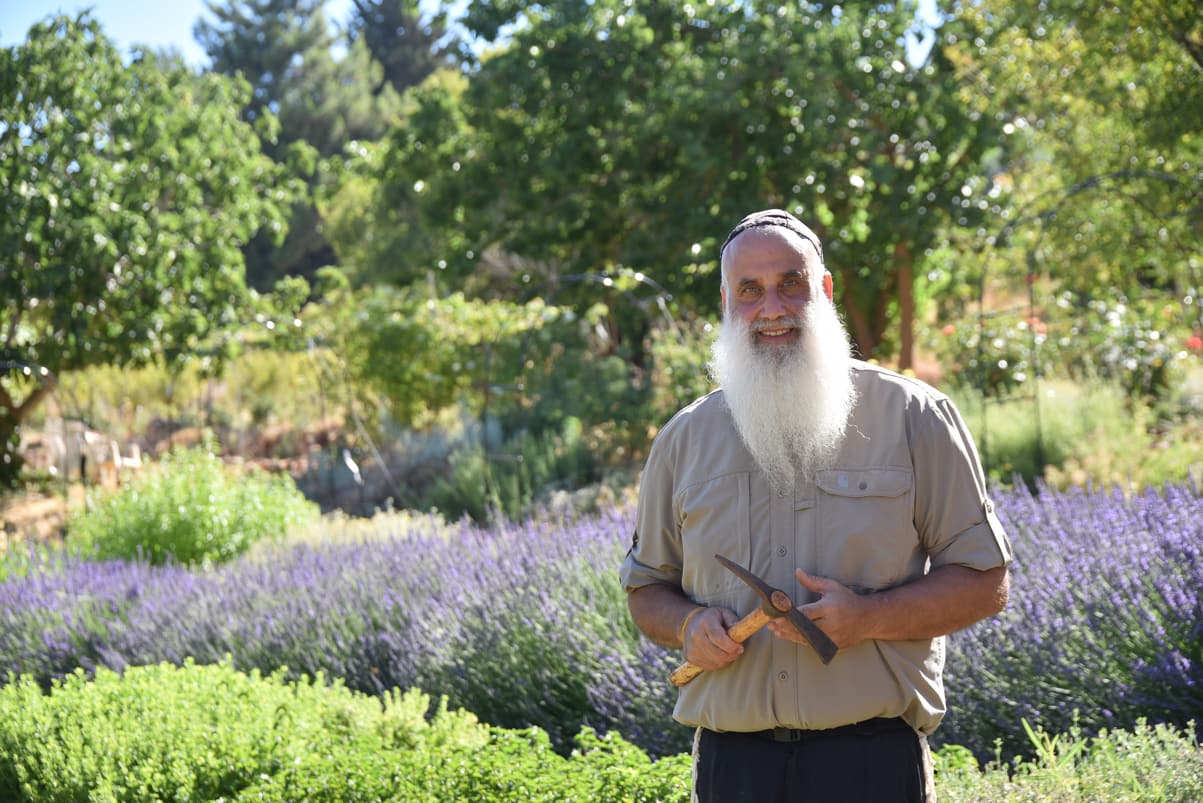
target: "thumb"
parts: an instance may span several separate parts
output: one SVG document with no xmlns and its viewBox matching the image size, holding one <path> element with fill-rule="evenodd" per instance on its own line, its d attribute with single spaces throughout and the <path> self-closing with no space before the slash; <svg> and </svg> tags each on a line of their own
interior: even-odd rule
<svg viewBox="0 0 1203 803">
<path fill-rule="evenodd" d="M 831 590 L 832 585 L 832 581 L 825 577 L 811 575 L 800 568 L 796 568 L 795 574 L 798 581 L 805 588 L 813 592 L 821 594 Z"/>
</svg>

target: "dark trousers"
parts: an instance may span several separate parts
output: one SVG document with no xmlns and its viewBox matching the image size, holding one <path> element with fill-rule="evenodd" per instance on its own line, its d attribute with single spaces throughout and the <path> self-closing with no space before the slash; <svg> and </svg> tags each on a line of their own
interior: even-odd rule
<svg viewBox="0 0 1203 803">
<path fill-rule="evenodd" d="M 694 743 L 694 799 L 700 803 L 923 803 L 934 799 L 930 770 L 931 764 L 925 738 L 900 719 L 877 719 L 824 731 L 769 731 L 753 734 L 699 730 Z"/>
</svg>

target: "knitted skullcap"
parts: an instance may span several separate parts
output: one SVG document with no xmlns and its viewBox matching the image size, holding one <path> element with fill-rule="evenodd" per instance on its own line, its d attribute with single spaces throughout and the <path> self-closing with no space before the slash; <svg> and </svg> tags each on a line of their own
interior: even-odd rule
<svg viewBox="0 0 1203 803">
<path fill-rule="evenodd" d="M 817 235 L 807 226 L 789 212 L 779 209 L 766 209 L 747 215 L 733 228 L 720 249 L 720 261 L 725 248 L 739 235 L 751 228 L 776 227 L 784 228 L 797 234 L 814 246 L 822 262 L 823 252 L 821 243 Z"/>
</svg>

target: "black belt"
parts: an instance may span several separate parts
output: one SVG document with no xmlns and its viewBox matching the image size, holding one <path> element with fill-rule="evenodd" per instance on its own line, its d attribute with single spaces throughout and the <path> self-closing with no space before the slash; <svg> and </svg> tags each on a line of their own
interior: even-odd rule
<svg viewBox="0 0 1203 803">
<path fill-rule="evenodd" d="M 793 729 L 780 727 L 756 732 L 732 732 L 723 735 L 739 736 L 777 742 L 801 742 L 835 737 L 858 736 L 873 736 L 890 732 L 913 729 L 904 719 L 897 718 L 877 718 L 828 729 Z"/>
</svg>

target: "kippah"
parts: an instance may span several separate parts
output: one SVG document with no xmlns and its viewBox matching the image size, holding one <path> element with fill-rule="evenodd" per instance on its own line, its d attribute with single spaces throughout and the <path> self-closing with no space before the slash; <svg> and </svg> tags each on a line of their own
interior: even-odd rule
<svg viewBox="0 0 1203 803">
<path fill-rule="evenodd" d="M 740 234 L 749 229 L 767 227 L 780 227 L 792 231 L 811 243 L 816 249 L 821 260 L 823 260 L 823 251 L 821 243 L 817 235 L 807 226 L 789 212 L 779 209 L 766 209 L 746 215 L 731 231 L 720 249 L 720 260 L 727 246 Z"/>
</svg>

